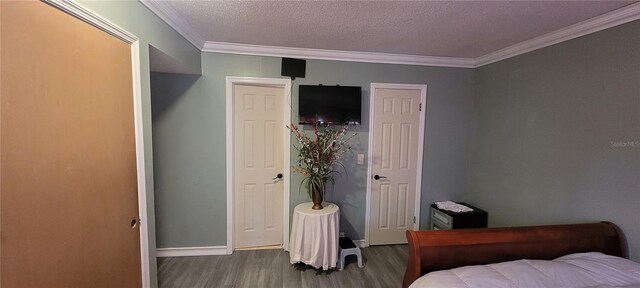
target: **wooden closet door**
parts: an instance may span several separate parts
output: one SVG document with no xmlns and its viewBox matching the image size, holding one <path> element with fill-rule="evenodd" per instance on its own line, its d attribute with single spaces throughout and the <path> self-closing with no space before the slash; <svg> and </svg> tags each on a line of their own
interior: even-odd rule
<svg viewBox="0 0 640 288">
<path fill-rule="evenodd" d="M 139 230 L 134 219 L 138 218 L 137 186 L 131 55 L 130 45 L 43 2 L 17 2 L 1 1 L 1 32 L 0 182 L 1 212 L 1 284 L 3 288 L 24 287 L 141 287 Z"/>
</svg>

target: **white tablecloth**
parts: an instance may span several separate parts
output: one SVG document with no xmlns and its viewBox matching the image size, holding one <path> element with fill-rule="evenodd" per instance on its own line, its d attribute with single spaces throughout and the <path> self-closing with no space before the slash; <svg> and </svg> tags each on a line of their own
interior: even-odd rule
<svg viewBox="0 0 640 288">
<path fill-rule="evenodd" d="M 299 262 L 318 268 L 325 270 L 335 268 L 338 260 L 339 238 L 339 207 L 333 203 L 323 202 L 324 209 L 320 210 L 312 210 L 313 202 L 306 202 L 296 206 L 294 212 L 289 246 L 290 260 L 292 264 Z"/>
</svg>

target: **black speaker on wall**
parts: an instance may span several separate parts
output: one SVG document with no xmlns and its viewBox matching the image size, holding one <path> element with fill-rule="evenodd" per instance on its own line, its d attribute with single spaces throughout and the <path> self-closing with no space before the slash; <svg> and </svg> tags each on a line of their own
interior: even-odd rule
<svg viewBox="0 0 640 288">
<path fill-rule="evenodd" d="M 297 59 L 289 58 L 282 58 L 281 75 L 284 76 L 289 76 L 294 81 L 296 77 L 303 78 L 305 77 L 306 64 L 306 60 Z"/>
</svg>

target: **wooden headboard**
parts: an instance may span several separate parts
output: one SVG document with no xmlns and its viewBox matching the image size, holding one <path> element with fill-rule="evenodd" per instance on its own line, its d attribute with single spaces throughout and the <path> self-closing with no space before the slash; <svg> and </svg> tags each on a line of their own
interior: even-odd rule
<svg viewBox="0 0 640 288">
<path fill-rule="evenodd" d="M 432 271 L 450 269 L 463 266 L 495 263 L 523 259 L 543 259 L 548 260 L 572 253 L 587 252 L 600 252 L 611 255 L 628 258 L 626 243 L 623 232 L 614 224 L 609 222 L 599 223 L 559 225 L 495 228 L 427 231 L 407 231 L 406 236 L 408 240 L 409 248 L 408 262 L 403 281 L 403 287 L 407 287 L 422 275 Z"/>
</svg>

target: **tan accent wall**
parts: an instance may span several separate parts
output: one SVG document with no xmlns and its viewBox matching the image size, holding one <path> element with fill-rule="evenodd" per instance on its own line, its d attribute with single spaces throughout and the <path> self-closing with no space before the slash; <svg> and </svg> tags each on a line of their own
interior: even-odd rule
<svg viewBox="0 0 640 288">
<path fill-rule="evenodd" d="M 0 118 L 0 166 L 1 246 L 1 287 L 141 287 L 139 227 L 131 228 L 131 221 L 138 216 L 131 54 L 131 46 L 94 27 L 41 2 L 2 2 L 1 47 L 2 75 Z"/>
</svg>

